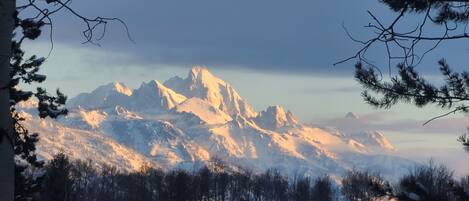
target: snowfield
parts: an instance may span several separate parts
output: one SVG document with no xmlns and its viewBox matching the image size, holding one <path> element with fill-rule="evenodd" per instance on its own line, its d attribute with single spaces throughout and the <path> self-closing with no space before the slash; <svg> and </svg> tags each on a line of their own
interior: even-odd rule
<svg viewBox="0 0 469 201">
<path fill-rule="evenodd" d="M 55 153 L 64 152 L 74 159 L 90 159 L 99 164 L 114 165 L 121 169 L 130 171 L 137 170 L 143 165 L 148 164 L 165 169 L 178 168 L 197 168 L 215 158 L 223 161 L 230 166 L 260 171 L 272 168 L 278 169 L 289 175 L 302 174 L 317 176 L 325 174 L 339 175 L 353 168 L 377 171 L 390 177 L 407 171 L 414 163 L 392 155 L 395 149 L 384 135 L 376 131 L 367 131 L 352 133 L 344 133 L 338 130 L 317 128 L 301 123 L 293 113 L 279 106 L 273 106 L 258 112 L 231 86 L 202 67 L 194 67 L 186 78 L 174 77 L 163 83 L 155 80 L 143 84 L 137 89 L 131 89 L 117 82 L 102 86 L 89 93 L 83 93 L 70 100 L 67 106 L 70 110 L 70 114 L 57 120 L 45 119 L 41 120 L 37 118 L 30 104 L 20 105 L 24 115 L 28 116 L 27 126 L 33 131 L 40 132 L 39 154 L 46 159 L 50 159 Z M 346 117 L 359 118 L 351 113 Z"/>
</svg>

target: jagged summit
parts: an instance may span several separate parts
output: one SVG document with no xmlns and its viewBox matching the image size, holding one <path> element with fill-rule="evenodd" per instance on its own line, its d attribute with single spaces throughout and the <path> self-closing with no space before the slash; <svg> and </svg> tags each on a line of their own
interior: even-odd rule
<svg viewBox="0 0 469 201">
<path fill-rule="evenodd" d="M 189 77 L 193 80 L 199 80 L 203 81 L 205 79 L 207 83 L 211 82 L 210 80 L 216 79 L 220 79 L 216 77 L 204 66 L 194 66 L 189 72 L 188 78 Z"/>
<path fill-rule="evenodd" d="M 129 88 L 125 85 L 123 83 L 117 82 L 113 82 L 112 85 L 114 90 L 122 94 L 124 94 L 128 96 L 131 96 L 133 94 L 133 90 Z"/>
<path fill-rule="evenodd" d="M 124 84 L 120 82 L 115 81 L 115 82 L 110 83 L 99 87 L 90 93 L 98 94 L 97 93 L 101 94 L 106 95 L 113 93 L 117 93 L 122 94 L 127 96 L 131 96 L 133 94 L 133 90 Z"/>
<path fill-rule="evenodd" d="M 156 80 L 142 83 L 138 89 L 133 90 L 118 82 L 111 83 L 100 87 L 90 93 L 84 93 L 69 101 L 69 106 L 74 107 L 80 106 L 90 108 L 113 108 L 116 106 L 123 106 L 129 109 L 138 110 L 144 109 L 161 110 L 168 110 L 185 101 L 186 99 L 195 97 L 207 102 L 214 107 L 231 116 L 241 115 L 247 118 L 251 118 L 258 115 L 251 106 L 240 96 L 236 90 L 227 83 L 214 75 L 205 67 L 196 66 L 189 71 L 188 76 L 184 79 L 176 76 L 163 83 Z"/>
<path fill-rule="evenodd" d="M 174 77 L 166 81 L 164 85 L 189 98 L 196 97 L 209 102 L 211 104 L 217 108 L 232 116 L 239 115 L 246 117 L 255 117 L 257 114 L 252 107 L 248 104 L 246 100 L 242 99 L 238 92 L 227 83 L 214 75 L 205 67 L 195 66 L 190 71 L 188 75 L 185 79 L 178 77 Z"/>
<path fill-rule="evenodd" d="M 192 113 L 200 117 L 207 122 L 218 123 L 222 120 L 227 122 L 238 116 L 257 121 L 263 127 L 271 129 L 294 125 L 298 124 L 298 120 L 295 115 L 279 106 L 273 106 L 258 114 L 250 105 L 247 101 L 243 99 L 235 89 L 223 80 L 215 76 L 205 66 L 194 66 L 189 72 L 186 78 L 174 77 L 162 83 L 157 80 L 152 80 L 148 82 L 144 82 L 136 89 L 131 89 L 119 82 L 115 82 L 99 87 L 90 93 L 83 93 L 70 101 L 69 106 L 75 107 L 94 108 L 107 108 L 124 107 L 128 110 L 135 111 L 149 110 L 159 113 L 170 110 L 181 104 L 175 111 Z M 206 108 L 212 108 L 206 114 L 200 111 L 197 107 Z M 218 120 L 208 120 L 208 115 Z"/>
<path fill-rule="evenodd" d="M 101 86 L 89 93 L 82 93 L 72 99 L 68 102 L 68 106 L 75 107 L 79 106 L 85 108 L 101 108 L 112 107 L 112 108 L 116 105 L 125 105 L 129 103 L 129 99 L 133 94 L 133 90 L 129 88 L 122 83 L 118 82 L 114 82 L 106 85 Z"/>
<path fill-rule="evenodd" d="M 274 130 L 282 127 L 291 126 L 298 124 L 298 121 L 295 115 L 291 112 L 290 111 L 286 112 L 285 111 L 283 107 L 276 105 L 277 106 L 272 106 L 268 107 L 265 111 L 260 112 L 258 116 L 255 119 L 256 123 L 263 128 L 270 129 L 274 129 Z"/>
<path fill-rule="evenodd" d="M 294 114 L 280 106 L 271 106 L 258 113 L 227 83 L 214 75 L 204 67 L 193 67 L 186 78 L 174 77 L 163 83 L 153 80 L 143 83 L 136 89 L 132 90 L 121 83 L 115 82 L 99 87 L 90 93 L 84 93 L 72 99 L 68 106 L 74 106 L 69 115 L 56 121 L 51 119 L 34 119 L 29 123 L 46 136 L 41 138 L 43 154 L 52 153 L 64 150 L 75 158 L 90 157 L 94 160 L 116 164 L 133 169 L 143 164 L 145 160 L 152 161 L 164 168 L 191 168 L 191 165 L 208 163 L 212 157 L 222 158 L 226 163 L 239 167 L 246 167 L 254 171 L 274 168 L 287 173 L 303 173 L 317 176 L 323 174 L 338 175 L 359 165 L 371 163 L 377 159 L 369 155 L 393 149 L 392 145 L 381 133 L 361 132 L 357 134 L 343 135 L 300 123 Z M 399 159 L 390 158 L 391 164 L 377 164 L 372 166 L 391 170 L 406 169 L 397 165 L 406 163 Z M 26 108 L 25 113 L 33 111 Z"/>
<path fill-rule="evenodd" d="M 359 119 L 359 117 L 356 113 L 352 112 L 348 112 L 345 116 L 345 118 L 358 119 Z"/>
<path fill-rule="evenodd" d="M 145 109 L 145 108 L 152 109 L 157 109 L 168 110 L 174 107 L 182 102 L 186 100 L 186 97 L 182 95 L 177 93 L 163 85 L 163 84 L 156 80 L 152 80 L 147 83 L 142 83 L 139 89 L 135 90 L 135 94 L 134 98 L 135 100 L 135 104 L 132 108 Z"/>
</svg>

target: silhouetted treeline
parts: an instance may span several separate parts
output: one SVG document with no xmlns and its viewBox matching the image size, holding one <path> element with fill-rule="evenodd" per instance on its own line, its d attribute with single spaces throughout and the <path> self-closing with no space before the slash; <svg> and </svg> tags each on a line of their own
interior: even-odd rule
<svg viewBox="0 0 469 201">
<path fill-rule="evenodd" d="M 375 173 L 356 171 L 352 171 L 347 173 L 342 180 L 341 192 L 345 200 L 358 201 L 386 201 L 390 200 L 403 201 L 469 201 L 469 177 L 464 177 L 457 181 L 453 176 L 453 172 L 444 166 L 440 166 L 436 165 L 432 162 L 426 165 L 417 166 L 410 170 L 409 173 L 400 178 L 398 182 L 393 185 Z"/>
<path fill-rule="evenodd" d="M 230 171 L 223 168 L 203 168 L 193 171 L 176 170 L 168 172 L 144 166 L 141 171 L 129 173 L 120 172 L 115 168 L 106 166 L 96 169 L 91 161 L 70 161 L 64 154 L 59 154 L 46 165 L 46 174 L 38 200 L 47 201 L 291 201 L 327 201 L 344 200 L 357 201 L 398 200 L 409 201 L 413 200 L 430 201 L 469 201 L 469 176 L 457 181 L 453 178 L 452 172 L 443 166 L 437 166 L 432 163 L 428 165 L 415 168 L 393 185 L 378 175 L 373 173 L 357 171 L 350 171 L 343 178 L 339 187 L 327 176 L 316 178 L 303 177 L 287 178 L 278 171 L 270 169 L 262 174 L 253 174 L 248 171 Z"/>
<path fill-rule="evenodd" d="M 271 170 L 259 175 L 255 175 L 247 171 L 225 171 L 221 168 L 203 168 L 193 171 L 176 170 L 167 172 L 156 169 L 143 167 L 140 172 L 127 173 L 119 172 L 116 168 L 104 166 L 96 170 L 91 161 L 70 161 L 64 154 L 59 154 L 46 165 L 46 173 L 40 198 L 44 201 L 262 201 L 266 200 L 277 201 L 291 200 L 300 201 L 333 201 L 335 191 L 333 182 L 325 176 L 313 181 L 308 178 L 298 178 L 290 181 L 278 171 Z"/>
</svg>

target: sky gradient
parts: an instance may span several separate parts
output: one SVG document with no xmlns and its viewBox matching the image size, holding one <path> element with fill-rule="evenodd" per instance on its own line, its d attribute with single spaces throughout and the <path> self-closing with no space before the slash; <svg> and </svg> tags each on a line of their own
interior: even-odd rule
<svg viewBox="0 0 469 201">
<path fill-rule="evenodd" d="M 403 151 L 398 154 L 425 160 L 432 156 L 451 160 L 452 167 L 459 167 L 459 158 L 465 154 L 454 139 L 465 131 L 469 121 L 461 116 L 450 117 L 458 119 L 442 119 L 427 127 L 422 126 L 423 121 L 444 112 L 433 107 L 419 109 L 401 104 L 390 110 L 376 110 L 363 103 L 360 94 L 360 87 L 353 78 L 353 61 L 336 66 L 331 65 L 343 58 L 353 55 L 360 46 L 349 39 L 343 29 L 342 24 L 356 37 L 364 39 L 369 37 L 369 31 L 363 28 L 371 20 L 365 11 L 370 10 L 384 21 L 391 21 L 394 14 L 376 0 L 351 1 L 347 0 L 319 1 L 301 0 L 293 2 L 277 0 L 239 1 L 200 0 L 196 1 L 155 1 L 101 0 L 73 1 L 72 7 L 88 16 L 118 16 L 127 22 L 134 43 L 127 38 L 123 28 L 118 24 L 109 24 L 106 36 L 98 46 L 79 43 L 83 41 L 81 34 L 83 23 L 65 13 L 55 17 L 53 34 L 54 48 L 42 72 L 49 76 L 45 86 L 50 89 L 60 88 L 71 97 L 83 92 L 91 91 L 100 85 L 115 81 L 121 81 L 134 88 L 144 81 L 155 79 L 162 81 L 176 75 L 184 77 L 193 65 L 205 65 L 215 74 L 232 85 L 259 111 L 270 105 L 281 105 L 297 114 L 303 122 L 324 126 L 350 126 L 341 118 L 348 112 L 352 111 L 369 119 L 355 126 L 381 130 Z M 446 43 L 430 54 L 418 68 L 432 79 L 436 74 L 436 61 L 445 56 L 450 63 L 459 64 L 467 63 L 468 43 Z M 52 46 L 47 37 L 25 44 L 29 54 L 46 55 Z M 369 56 L 378 65 L 386 64 L 384 48 L 376 46 Z M 410 20 L 403 29 L 414 27 L 416 22 Z M 458 70 L 465 66 L 453 66 Z M 462 173 L 469 170 L 457 169 Z M 45 35 L 50 33 L 45 29 Z"/>
</svg>

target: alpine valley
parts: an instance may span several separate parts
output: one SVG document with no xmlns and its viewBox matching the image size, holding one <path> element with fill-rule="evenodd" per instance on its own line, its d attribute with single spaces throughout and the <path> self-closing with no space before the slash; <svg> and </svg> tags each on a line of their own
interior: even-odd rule
<svg viewBox="0 0 469 201">
<path fill-rule="evenodd" d="M 221 161 L 229 167 L 246 169 L 258 172 L 273 168 L 277 169 L 289 175 L 304 174 L 315 176 L 326 174 L 338 176 L 348 170 L 355 169 L 365 169 L 379 172 L 385 176 L 400 174 L 415 163 L 393 155 L 395 149 L 382 133 L 375 131 L 369 131 L 346 133 L 336 129 L 314 127 L 301 123 L 293 113 L 279 106 L 271 106 L 262 111 L 258 112 L 229 84 L 214 75 L 204 67 L 193 67 L 186 78 L 174 77 L 162 83 L 155 80 L 142 83 L 138 89 L 127 88 L 123 83 L 116 82 L 101 86 L 89 93 L 83 93 L 69 100 L 67 106 L 70 115 L 55 120 L 38 118 L 32 102 L 25 103 L 20 106 L 23 115 L 27 117 L 26 126 L 32 130 L 41 133 L 37 151 L 42 158 L 49 159 L 58 152 L 63 152 L 73 159 L 90 159 L 98 164 L 105 164 L 129 171 L 138 170 L 144 165 L 151 165 L 167 170 L 174 168 L 192 169 L 211 164 L 214 160 Z M 347 118 L 358 118 L 357 116 L 348 114 Z"/>
</svg>

